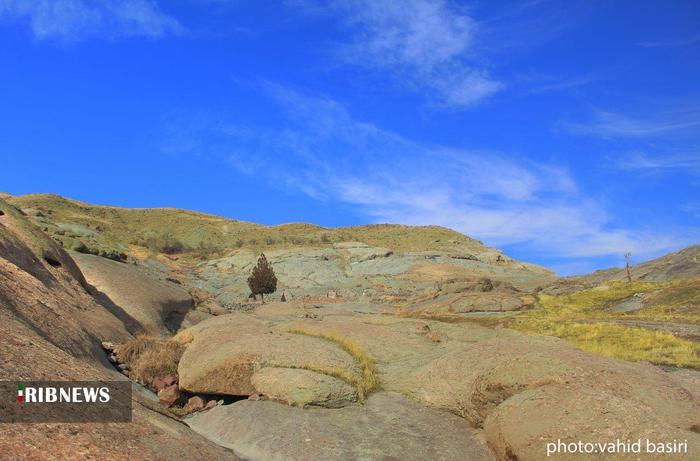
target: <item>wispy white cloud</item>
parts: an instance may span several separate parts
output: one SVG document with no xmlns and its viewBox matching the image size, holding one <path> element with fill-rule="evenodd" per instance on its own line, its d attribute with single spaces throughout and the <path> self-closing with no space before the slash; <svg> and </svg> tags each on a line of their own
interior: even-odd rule
<svg viewBox="0 0 700 461">
<path fill-rule="evenodd" d="M 630 251 L 639 256 L 656 255 L 697 239 L 698 233 L 658 229 L 643 231 L 627 229 L 611 224 L 613 220 L 603 207 L 580 191 L 568 169 L 560 165 L 536 164 L 497 152 L 471 150 L 419 143 L 354 118 L 336 101 L 323 97 L 302 95 L 278 86 L 270 86 L 269 90 L 279 105 L 283 119 L 282 126 L 276 129 L 249 129 L 236 123 L 216 122 L 177 127 L 177 131 L 191 137 L 216 141 L 197 145 L 196 153 L 222 156 L 243 173 L 262 178 L 283 188 L 304 193 L 316 198 L 338 201 L 355 206 L 374 221 L 422 225 L 435 224 L 452 228 L 493 245 L 516 247 L 543 255 L 566 258 L 587 258 L 619 254 Z M 170 148 L 190 153 L 193 143 L 172 143 Z"/>
<path fill-rule="evenodd" d="M 432 99 L 443 105 L 460 107 L 473 105 L 501 90 L 504 85 L 491 76 L 474 51 L 474 45 L 479 29 L 478 23 L 464 11 L 459 11 L 443 0 L 338 0 L 334 4 L 351 29 L 353 38 L 342 47 L 342 56 L 351 63 L 392 73 L 396 81 L 411 87 L 429 92 Z"/>
<path fill-rule="evenodd" d="M 34 36 L 38 39 L 57 39 L 63 41 L 74 41 L 89 36 L 99 36 L 111 39 L 132 36 L 142 36 L 157 38 L 170 33 L 180 33 L 184 31 L 183 26 L 174 18 L 164 13 L 153 0 L 149 0 L 0 0 L 0 19 L 20 20 L 27 21 Z"/>
<path fill-rule="evenodd" d="M 564 128 L 573 133 L 597 136 L 603 138 L 615 138 L 619 137 L 634 138 L 650 137 L 688 129 L 695 129 L 700 126 L 700 107 L 695 106 L 677 110 L 658 113 L 654 117 L 644 118 L 636 118 L 614 112 L 600 110 L 595 112 L 593 120 L 587 123 L 573 122 L 567 122 L 563 123 Z"/>
<path fill-rule="evenodd" d="M 651 173 L 676 172 L 683 172 L 695 175 L 700 175 L 700 150 L 696 153 L 680 155 L 676 154 L 664 155 L 653 155 L 643 152 L 631 152 L 615 156 L 611 161 L 612 166 L 622 170 Z"/>
</svg>

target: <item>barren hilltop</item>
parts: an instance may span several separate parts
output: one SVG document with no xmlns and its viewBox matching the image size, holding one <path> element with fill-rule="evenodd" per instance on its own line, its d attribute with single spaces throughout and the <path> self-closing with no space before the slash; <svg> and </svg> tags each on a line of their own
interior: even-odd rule
<svg viewBox="0 0 700 461">
<path fill-rule="evenodd" d="M 700 460 L 700 246 L 633 267 L 631 282 L 619 268 L 564 280 L 543 267 L 519 261 L 462 234 L 445 228 L 384 225 L 326 228 L 308 224 L 265 226 L 177 209 L 131 209 L 92 205 L 48 194 L 13 196 L 0 196 L 0 375 L 10 380 L 130 380 L 135 393 L 132 424 L 0 424 L 0 451 L 12 459 L 351 459 L 540 460 L 546 457 L 546 444 L 557 440 L 605 442 L 618 439 L 688 440 L 688 452 L 670 455 L 668 459 Z M 265 254 L 277 277 L 276 292 L 251 300 L 247 281 L 260 253 Z M 639 459 L 637 454 L 602 453 L 590 459 Z"/>
</svg>

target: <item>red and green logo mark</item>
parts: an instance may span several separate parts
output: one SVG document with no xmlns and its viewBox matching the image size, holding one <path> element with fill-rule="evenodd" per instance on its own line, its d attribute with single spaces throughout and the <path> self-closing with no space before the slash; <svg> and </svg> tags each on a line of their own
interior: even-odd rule
<svg viewBox="0 0 700 461">
<path fill-rule="evenodd" d="M 24 401 L 24 389 L 26 387 L 22 384 L 18 384 L 18 396 L 17 398 L 18 402 L 23 403 Z"/>
</svg>

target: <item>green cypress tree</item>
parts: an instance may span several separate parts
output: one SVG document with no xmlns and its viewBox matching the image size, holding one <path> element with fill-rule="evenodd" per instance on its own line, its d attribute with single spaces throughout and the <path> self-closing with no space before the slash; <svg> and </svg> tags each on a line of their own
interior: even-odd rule
<svg viewBox="0 0 700 461">
<path fill-rule="evenodd" d="M 256 265 L 253 269 L 251 274 L 247 281 L 250 289 L 253 295 L 257 296 L 259 293 L 264 303 L 264 294 L 270 294 L 276 291 L 277 281 L 274 271 L 271 265 L 267 260 L 264 254 L 261 254 Z"/>
</svg>

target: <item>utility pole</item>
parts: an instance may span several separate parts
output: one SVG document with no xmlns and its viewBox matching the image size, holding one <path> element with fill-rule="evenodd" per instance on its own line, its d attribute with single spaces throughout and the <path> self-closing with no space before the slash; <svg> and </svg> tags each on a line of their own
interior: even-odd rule
<svg viewBox="0 0 700 461">
<path fill-rule="evenodd" d="M 628 281 L 628 283 L 632 283 L 631 273 L 630 262 L 631 254 L 632 253 L 628 252 L 624 254 L 624 255 L 626 262 L 626 273 Z"/>
</svg>

